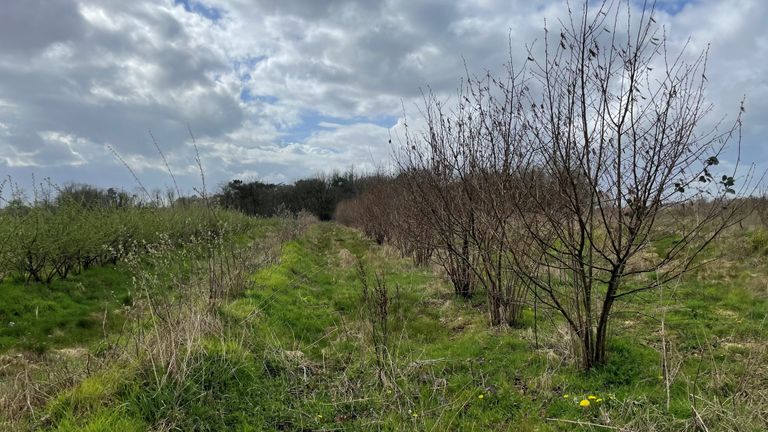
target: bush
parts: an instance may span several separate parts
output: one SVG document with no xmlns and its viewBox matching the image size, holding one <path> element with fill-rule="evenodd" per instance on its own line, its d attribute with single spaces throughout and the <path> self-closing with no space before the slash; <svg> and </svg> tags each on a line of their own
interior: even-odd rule
<svg viewBox="0 0 768 432">
<path fill-rule="evenodd" d="M 228 211 L 212 213 L 207 207 L 200 205 L 188 205 L 172 207 L 124 206 L 100 206 L 86 205 L 79 201 L 58 199 L 55 204 L 48 203 L 8 206 L 0 211 L 0 279 L 13 275 L 27 282 L 38 282 L 49 283 L 56 278 L 64 280 L 69 275 L 92 267 L 116 263 L 132 251 L 142 252 L 166 237 L 175 245 L 184 244 L 192 239 L 216 236 L 225 230 L 237 233 L 246 227 L 248 218 L 244 215 Z"/>
</svg>

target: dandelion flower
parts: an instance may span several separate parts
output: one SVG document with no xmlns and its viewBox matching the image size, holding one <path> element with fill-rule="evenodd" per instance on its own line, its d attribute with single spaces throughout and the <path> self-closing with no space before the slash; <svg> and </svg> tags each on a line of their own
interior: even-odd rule
<svg viewBox="0 0 768 432">
<path fill-rule="evenodd" d="M 586 398 L 592 401 L 597 399 L 597 397 L 593 395 L 590 395 Z"/>
<path fill-rule="evenodd" d="M 483 394 L 479 394 L 478 397 L 478 399 L 484 399 L 484 395 Z"/>
<path fill-rule="evenodd" d="M 603 399 L 602 398 L 598 398 L 597 397 L 596 402 L 599 403 L 603 402 Z"/>
<path fill-rule="evenodd" d="M 590 402 L 588 399 L 584 399 L 579 402 L 579 406 L 585 408 L 590 406 Z"/>
<path fill-rule="evenodd" d="M 571 396 L 568 394 L 564 394 L 563 397 L 565 399 L 567 399 Z"/>
</svg>

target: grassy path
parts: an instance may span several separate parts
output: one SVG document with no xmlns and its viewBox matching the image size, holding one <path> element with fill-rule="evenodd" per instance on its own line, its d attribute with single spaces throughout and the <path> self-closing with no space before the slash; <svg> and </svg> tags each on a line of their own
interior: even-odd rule
<svg viewBox="0 0 768 432">
<path fill-rule="evenodd" d="M 593 425 L 624 426 L 629 430 L 695 430 L 698 415 L 710 425 L 739 425 L 740 430 L 761 430 L 766 408 L 758 403 L 767 383 L 764 318 L 768 310 L 763 294 L 755 294 L 742 271 L 734 267 L 706 281 L 699 273 L 670 292 L 669 323 L 670 361 L 675 367 L 668 391 L 660 366 L 658 319 L 652 315 L 659 306 L 651 296 L 643 300 L 635 314 L 624 308 L 612 344 L 607 367 L 585 374 L 570 364 L 568 336 L 556 316 L 539 321 L 538 337 L 534 337 L 532 313 L 526 315 L 525 325 L 518 329 L 489 329 L 482 305 L 456 300 L 431 269 L 415 268 L 389 248 L 377 246 L 354 231 L 332 224 L 317 224 L 302 237 L 283 246 L 280 262 L 255 273 L 252 286 L 242 296 L 220 308 L 221 332 L 201 342 L 182 381 L 158 383 L 145 363 L 97 375 L 57 398 L 48 408 L 50 430 L 139 431 L 173 426 L 174 430 L 303 431 L 344 430 L 509 431 L 606 430 Z M 388 347 L 379 363 L 371 338 L 370 311 L 362 307 L 358 259 L 364 263 L 369 275 L 381 274 L 391 293 Z M 744 285 L 728 286 L 734 279 L 744 281 Z M 707 310 L 707 315 L 694 316 L 696 310 Z M 579 406 L 583 399 L 591 401 L 588 407 Z M 757 382 L 745 384 L 745 376 Z"/>
<path fill-rule="evenodd" d="M 255 277 L 256 288 L 227 308 L 227 314 L 251 327 L 254 340 L 262 341 L 254 351 L 263 353 L 263 362 L 272 382 L 279 383 L 272 394 L 269 415 L 263 418 L 263 427 L 296 430 L 404 430 L 539 430 L 572 429 L 573 424 L 553 422 L 545 418 L 564 418 L 587 422 L 600 415 L 601 407 L 585 410 L 577 403 L 591 394 L 601 398 L 605 408 L 622 396 L 659 390 L 657 356 L 652 350 L 619 341 L 615 361 L 603 372 L 586 376 L 562 363 L 566 344 L 556 336 L 542 337 L 540 350 L 534 353 L 532 329 L 488 329 L 482 307 L 454 299 L 447 288 L 429 270 L 416 268 L 389 249 L 376 246 L 353 231 L 333 225 L 319 225 L 306 237 L 285 246 L 280 265 L 260 271 Z M 387 365 L 389 379 L 380 384 L 368 325 L 361 304 L 361 286 L 356 266 L 358 257 L 368 264 L 369 273 L 380 271 L 392 291 L 398 285 L 399 295 L 394 301 Z M 544 324 L 542 331 L 553 330 Z"/>
</svg>

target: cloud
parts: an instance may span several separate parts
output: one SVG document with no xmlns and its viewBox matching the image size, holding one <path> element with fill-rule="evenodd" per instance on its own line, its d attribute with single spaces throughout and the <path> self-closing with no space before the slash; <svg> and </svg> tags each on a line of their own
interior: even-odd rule
<svg viewBox="0 0 768 432">
<path fill-rule="evenodd" d="M 690 37 L 689 47 L 691 52 L 709 51 L 709 60 L 706 74 L 708 78 L 707 97 L 714 106 L 714 112 L 709 118 L 714 121 L 723 118 L 732 120 L 737 116 L 742 99 L 745 104 L 743 139 L 741 151 L 742 162 L 756 163 L 761 171 L 768 168 L 768 148 L 764 143 L 764 138 L 768 132 L 768 38 L 768 32 L 764 24 L 768 18 L 768 3 L 758 0 L 703 0 L 688 4 L 676 15 L 670 18 L 670 26 L 674 31 L 671 36 L 680 46 Z M 727 155 L 733 164 L 737 156 L 734 151 Z"/>
<path fill-rule="evenodd" d="M 394 135 L 404 106 L 412 118 L 425 88 L 445 97 L 454 93 L 467 66 L 470 73 L 501 70 L 511 48 L 514 61 L 525 61 L 525 44 L 538 39 L 535 49 L 540 49 L 544 19 L 551 28 L 567 14 L 563 1 L 466 0 L 458 3 L 435 0 L 255 0 L 80 0 L 10 0 L 0 16 L 0 171 L 25 179 L 33 172 L 63 182 L 71 180 L 104 185 L 131 185 L 133 180 L 106 146 L 113 146 L 150 186 L 168 185 L 169 179 L 147 130 L 153 133 L 177 176 L 189 189 L 198 183 L 188 125 L 195 135 L 212 184 L 247 176 L 285 182 L 323 170 L 355 166 L 362 170 L 389 163 L 389 138 Z M 735 112 L 741 95 L 748 94 L 743 156 L 766 159 L 761 139 L 768 124 L 768 31 L 762 23 L 768 18 L 768 5 L 760 0 L 666 0 L 660 3 L 659 19 L 673 43 L 680 47 L 690 35 L 691 50 L 705 49 L 710 42 L 709 97 L 718 108 L 716 116 Z"/>
<path fill-rule="evenodd" d="M 10 54 L 15 56 L 26 57 L 37 53 L 55 43 L 70 42 L 79 42 L 79 36 L 86 30 L 86 24 L 76 7 L 76 3 L 66 0 L 58 1 L 31 0 L 27 1 L 16 1 L 6 2 L 3 6 L 3 18 L 0 19 L 2 23 L 0 27 L 0 50 L 6 55 Z"/>
</svg>

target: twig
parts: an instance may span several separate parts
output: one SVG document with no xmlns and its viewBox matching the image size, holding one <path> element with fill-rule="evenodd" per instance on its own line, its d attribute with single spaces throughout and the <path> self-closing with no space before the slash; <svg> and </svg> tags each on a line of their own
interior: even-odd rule
<svg viewBox="0 0 768 432">
<path fill-rule="evenodd" d="M 602 425 L 594 423 L 578 421 L 562 419 L 549 418 L 544 419 L 548 421 L 560 422 L 579 425 L 582 426 L 590 426 L 608 429 L 615 430 L 620 430 L 620 428 L 612 426 Z"/>
<path fill-rule="evenodd" d="M 181 198 L 181 192 L 175 177 L 165 155 L 162 151 L 150 128 L 148 131 L 152 141 L 166 168 L 171 178 L 174 185 L 175 191 L 176 189 L 177 198 Z M 170 206 L 174 203 L 169 203 Z"/>
<path fill-rule="evenodd" d="M 141 191 L 146 195 L 150 202 L 152 201 L 152 196 L 138 177 L 136 173 L 127 162 L 117 151 L 112 145 L 108 144 L 106 146 L 121 163 L 125 166 L 132 176 L 138 185 Z"/>
<path fill-rule="evenodd" d="M 705 432 L 709 432 L 709 430 L 703 421 L 703 420 L 698 412 L 694 406 L 692 404 L 691 408 L 693 411 L 695 415 L 696 420 L 698 424 L 704 431 Z"/>
</svg>

